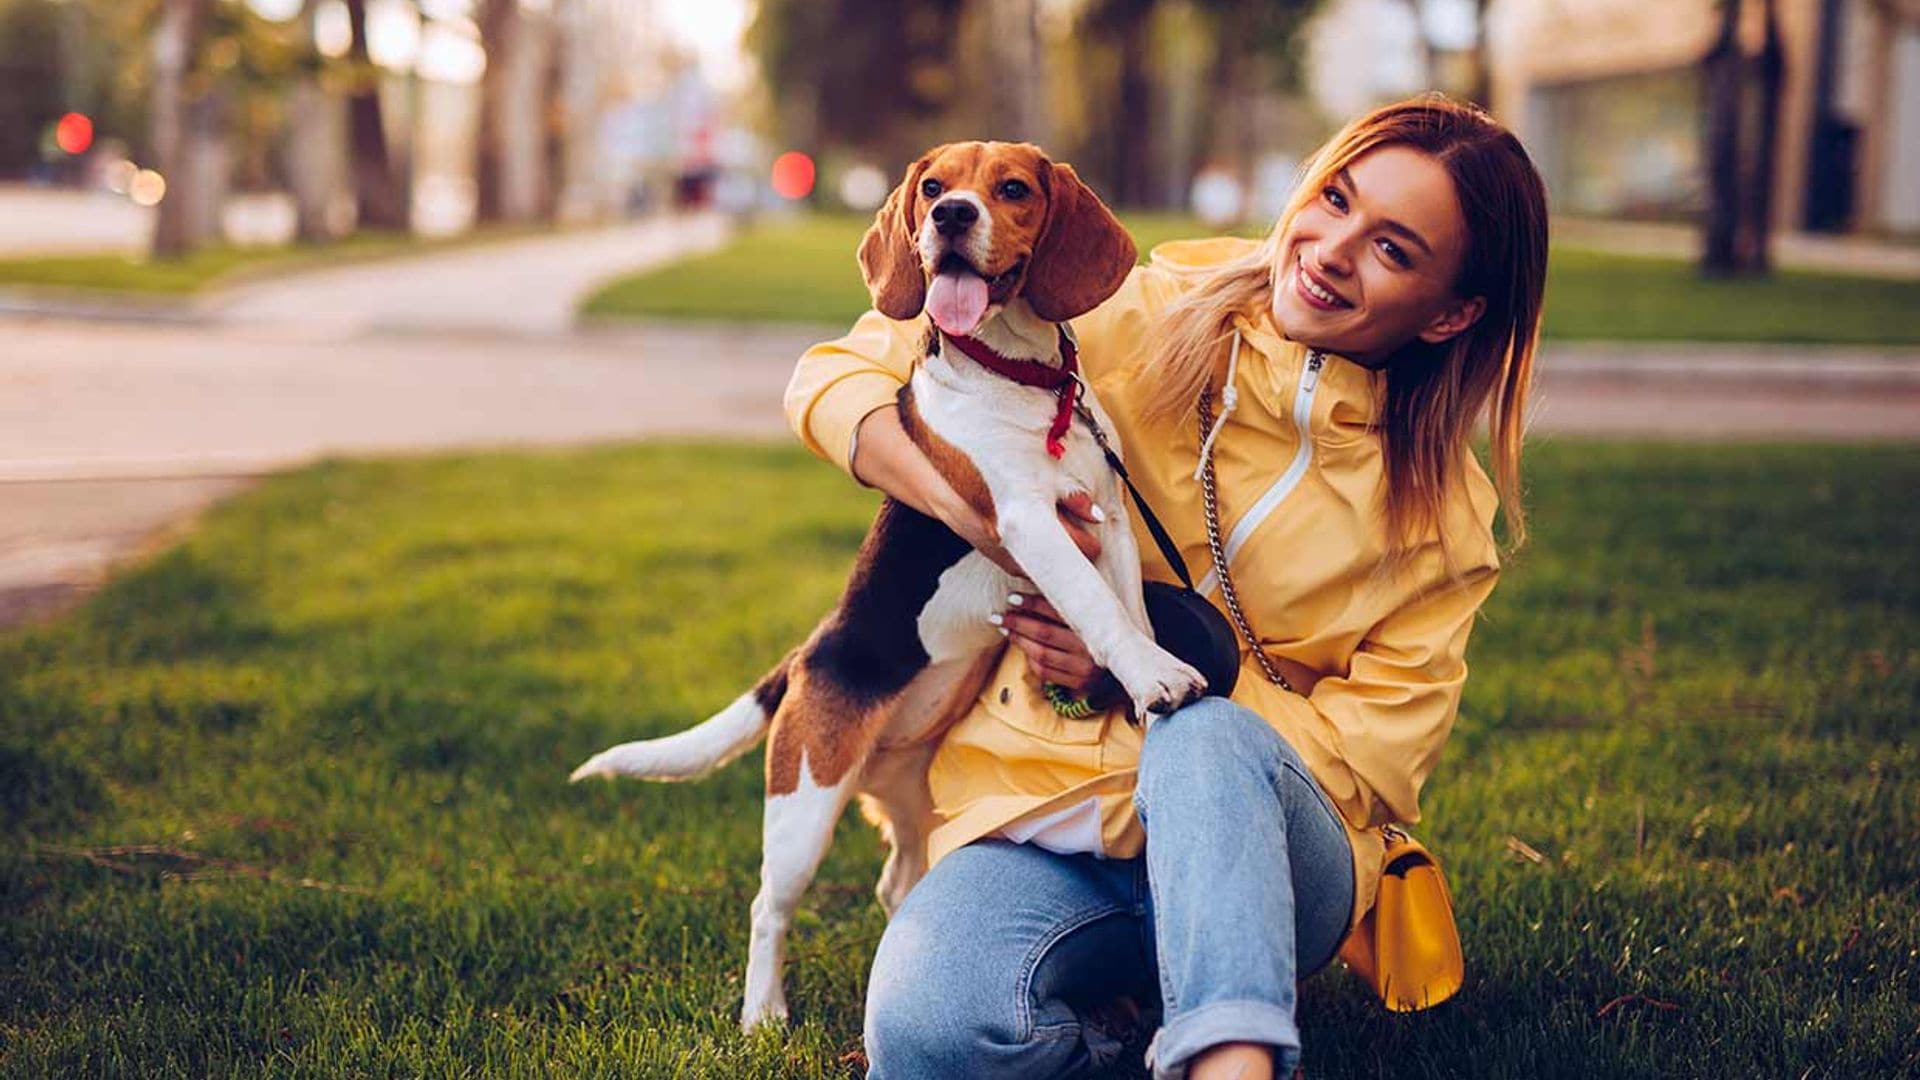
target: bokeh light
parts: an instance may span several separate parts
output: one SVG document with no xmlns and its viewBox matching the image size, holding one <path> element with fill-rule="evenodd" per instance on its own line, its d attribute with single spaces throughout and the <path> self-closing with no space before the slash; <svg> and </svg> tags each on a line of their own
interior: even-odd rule
<svg viewBox="0 0 1920 1080">
<path fill-rule="evenodd" d="M 793 200 L 804 198 L 813 190 L 816 175 L 814 161 L 807 155 L 798 151 L 790 151 L 777 157 L 772 165 L 771 181 L 774 192 L 782 198 Z"/>
<path fill-rule="evenodd" d="M 91 147 L 94 137 L 94 126 L 90 118 L 78 112 L 69 112 L 62 116 L 56 124 L 56 142 L 60 149 L 68 154 L 77 156 L 84 153 Z"/>
<path fill-rule="evenodd" d="M 121 158 L 112 162 L 105 167 L 103 174 L 107 188 L 117 194 L 126 195 L 130 193 L 133 184 L 139 172 L 139 167 L 129 159 Z"/>
<path fill-rule="evenodd" d="M 1216 168 L 1208 168 L 1194 178 L 1190 195 L 1190 206 L 1195 215 L 1211 227 L 1221 227 L 1238 221 L 1243 214 L 1246 194 L 1242 185 L 1230 172 Z"/>
<path fill-rule="evenodd" d="M 167 185 L 161 174 L 151 169 L 140 169 L 135 175 L 129 187 L 129 197 L 136 204 L 143 207 L 157 206 L 165 196 Z"/>
<path fill-rule="evenodd" d="M 312 32 L 315 49 L 323 56 L 333 60 L 345 57 L 351 48 L 352 32 L 349 10 L 341 0 L 322 0 L 313 13 Z"/>
<path fill-rule="evenodd" d="M 851 209 L 869 211 L 878 207 L 884 200 L 889 190 L 887 176 L 878 168 L 868 163 L 850 167 L 841 177 L 838 188 L 840 200 Z"/>
</svg>

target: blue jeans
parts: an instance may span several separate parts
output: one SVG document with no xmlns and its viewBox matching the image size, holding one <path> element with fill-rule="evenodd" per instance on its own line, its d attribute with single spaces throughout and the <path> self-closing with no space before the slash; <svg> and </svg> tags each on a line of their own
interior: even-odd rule
<svg viewBox="0 0 1920 1080">
<path fill-rule="evenodd" d="M 1201 1050 L 1228 1041 L 1272 1045 L 1278 1077 L 1290 1076 L 1301 1054 L 1294 1012 L 1297 979 L 1330 962 L 1348 927 L 1354 887 L 1351 850 L 1337 814 L 1292 747 L 1256 715 L 1222 698 L 1207 698 L 1154 723 L 1144 743 L 1135 800 L 1148 839 L 1142 859 L 1108 860 L 997 840 L 978 841 L 948 855 L 915 887 L 887 927 L 875 958 L 868 993 L 864 1036 L 872 1079 L 1071 1076 L 1113 1063 L 1121 1044 L 1082 1018 L 1087 1007 L 1124 996 L 1161 1002 L 1165 1019 L 1146 1055 L 1156 1077 L 1180 1077 Z"/>
</svg>

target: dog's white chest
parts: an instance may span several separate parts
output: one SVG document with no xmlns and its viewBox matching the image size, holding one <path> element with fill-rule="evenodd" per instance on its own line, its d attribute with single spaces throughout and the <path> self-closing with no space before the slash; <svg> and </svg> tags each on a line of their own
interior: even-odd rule
<svg viewBox="0 0 1920 1080">
<path fill-rule="evenodd" d="M 1037 498 L 1049 502 L 1072 493 L 1086 491 L 1109 513 L 1118 484 L 1083 419 L 1074 416 L 1064 438 L 1064 453 L 1056 459 L 1047 450 L 1048 434 L 1058 414 L 1061 399 L 1055 392 L 1022 385 L 994 374 L 935 356 L 925 360 L 912 376 L 915 409 L 931 430 L 966 455 L 984 480 L 997 508 Z M 1083 403 L 1098 415 L 1098 407 L 1089 401 Z"/>
</svg>

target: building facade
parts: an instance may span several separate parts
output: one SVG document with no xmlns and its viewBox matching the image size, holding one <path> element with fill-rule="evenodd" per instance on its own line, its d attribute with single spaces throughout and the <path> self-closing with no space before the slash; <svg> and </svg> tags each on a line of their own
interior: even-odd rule
<svg viewBox="0 0 1920 1080">
<path fill-rule="evenodd" d="M 1557 212 L 1604 217 L 1688 218 L 1702 207 L 1704 191 L 1703 60 L 1718 34 L 1720 0 L 1497 0 L 1488 14 L 1488 53 L 1494 111 L 1516 128 L 1532 149 L 1550 186 Z M 1793 230 L 1920 233 L 1920 0 L 1775 0 L 1786 61 L 1772 209 L 1776 227 Z M 1741 32 L 1749 51 L 1757 51 L 1764 34 L 1761 4 L 1748 0 Z"/>
</svg>

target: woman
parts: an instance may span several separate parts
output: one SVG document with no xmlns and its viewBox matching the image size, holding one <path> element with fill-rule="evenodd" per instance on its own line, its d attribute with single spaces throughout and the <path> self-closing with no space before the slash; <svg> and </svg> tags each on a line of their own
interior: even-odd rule
<svg viewBox="0 0 1920 1080">
<path fill-rule="evenodd" d="M 1056 714 L 1041 684 L 1096 690 L 1100 677 L 1082 645 L 1038 596 L 1011 597 L 1003 626 L 1014 643 L 975 705 L 939 746 L 929 777 L 942 822 L 930 843 L 935 864 L 892 919 L 874 961 L 865 1027 L 873 1077 L 1068 1075 L 1111 1060 L 1119 1045 L 1087 1018 L 1092 1003 L 1158 994 L 1165 1017 L 1147 1054 L 1157 1076 L 1286 1076 L 1299 1060 L 1295 981 L 1325 964 L 1374 901 L 1384 848 L 1380 825 L 1419 820 L 1418 797 L 1457 711 L 1468 631 L 1498 572 L 1493 515 L 1503 509 L 1511 542 L 1524 539 L 1517 466 L 1548 249 L 1543 186 L 1517 139 L 1479 111 L 1434 95 L 1386 107 L 1352 123 L 1317 154 L 1298 193 L 1265 241 L 1213 240 L 1162 245 L 1115 296 L 1075 323 L 1082 362 L 1123 441 L 1132 475 L 1210 594 L 1222 583 L 1209 553 L 1201 465 L 1213 461 L 1227 578 L 1265 657 L 1248 648 L 1232 699 L 1208 697 L 1140 730 L 1113 711 L 1080 720 Z M 788 388 L 788 414 L 809 448 L 991 550 L 993 533 L 906 439 L 889 404 L 915 358 L 921 330 L 868 313 L 846 338 L 808 351 Z M 1467 446 L 1473 424 L 1488 411 L 1493 485 Z M 1138 541 L 1148 579 L 1173 577 L 1144 530 Z"/>
</svg>

